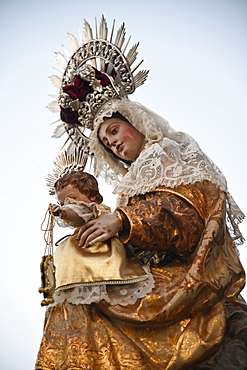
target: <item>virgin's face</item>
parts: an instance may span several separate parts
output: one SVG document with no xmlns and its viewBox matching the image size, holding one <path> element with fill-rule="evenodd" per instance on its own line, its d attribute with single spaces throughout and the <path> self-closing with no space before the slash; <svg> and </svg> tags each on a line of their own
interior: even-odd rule
<svg viewBox="0 0 247 370">
<path fill-rule="evenodd" d="M 129 123 L 118 118 L 109 118 L 102 123 L 99 130 L 99 137 L 103 144 L 113 152 L 114 154 L 122 159 L 129 161 L 135 161 L 139 155 L 143 148 L 145 144 L 145 136 L 137 130 Z"/>
</svg>

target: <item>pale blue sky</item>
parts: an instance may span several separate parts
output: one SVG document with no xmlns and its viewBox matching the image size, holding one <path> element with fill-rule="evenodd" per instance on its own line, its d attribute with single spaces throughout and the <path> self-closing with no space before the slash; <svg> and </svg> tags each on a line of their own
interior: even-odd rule
<svg viewBox="0 0 247 370">
<path fill-rule="evenodd" d="M 48 95 L 56 92 L 47 77 L 55 72 L 51 68 L 57 66 L 54 55 L 54 51 L 62 51 L 61 44 L 67 45 L 67 32 L 77 35 L 77 25 L 81 26 L 85 17 L 92 25 L 95 15 L 98 19 L 104 14 L 110 27 L 115 17 L 118 26 L 125 21 L 128 35 L 132 35 L 132 43 L 140 41 L 139 56 L 144 59 L 143 68 L 151 69 L 147 82 L 134 93 L 131 99 L 140 102 L 169 120 L 175 129 L 187 132 L 197 140 L 202 148 L 221 169 L 227 177 L 229 189 L 239 206 L 247 213 L 246 177 L 247 91 L 247 21 L 247 2 L 238 0 L 213 0 L 103 1 L 25 0 L 0 1 L 1 67 L 1 140 L 2 176 L 1 187 L 2 209 L 1 218 L 2 232 L 0 268 L 1 278 L 1 341 L 0 368 L 6 370 L 25 370 L 33 368 L 41 337 L 45 309 L 40 307 L 41 296 L 37 291 L 40 284 L 39 264 L 44 248 L 43 236 L 40 230 L 40 225 L 47 206 L 52 200 L 45 185 L 45 178 L 52 169 L 52 162 L 64 141 L 50 138 L 55 127 L 49 124 L 58 117 L 45 109 L 51 99 Z M 247 243 L 239 248 L 242 263 L 247 267 Z M 101 188 L 107 204 L 115 205 L 109 189 Z M 246 220 L 240 228 L 247 239 Z M 247 289 L 243 293 L 247 300 Z"/>
</svg>

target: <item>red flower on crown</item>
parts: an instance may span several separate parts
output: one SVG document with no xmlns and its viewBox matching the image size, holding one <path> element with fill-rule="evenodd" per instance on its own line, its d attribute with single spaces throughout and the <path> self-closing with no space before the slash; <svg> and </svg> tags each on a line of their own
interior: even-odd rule
<svg viewBox="0 0 247 370">
<path fill-rule="evenodd" d="M 81 102 L 86 100 L 87 94 L 92 93 L 93 89 L 89 82 L 83 79 L 77 74 L 74 78 L 73 84 L 63 86 L 63 92 L 69 95 L 71 99 L 76 100 L 78 99 Z M 60 112 L 61 120 L 69 124 L 76 124 L 81 125 L 78 119 L 78 115 L 77 111 L 72 110 L 72 108 L 64 108 L 60 105 Z M 104 74 L 95 69 L 95 77 L 100 83 L 103 87 L 109 84 L 110 82 L 109 78 Z"/>
<path fill-rule="evenodd" d="M 60 117 L 62 121 L 67 123 L 70 124 L 76 124 L 80 125 L 80 123 L 78 119 L 78 113 L 70 108 L 68 108 L 66 109 L 60 106 Z"/>
</svg>

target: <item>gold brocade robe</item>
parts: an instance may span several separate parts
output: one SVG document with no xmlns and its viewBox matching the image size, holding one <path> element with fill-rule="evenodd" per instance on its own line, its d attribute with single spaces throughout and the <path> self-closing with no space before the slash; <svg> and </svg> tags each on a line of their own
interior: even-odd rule
<svg viewBox="0 0 247 370">
<path fill-rule="evenodd" d="M 244 272 L 231 238 L 226 228 L 225 215 L 225 195 L 209 182 L 181 185 L 174 189 L 161 187 L 144 195 L 130 198 L 127 204 L 122 204 L 117 210 L 123 218 L 124 230 L 120 235 L 122 242 L 132 244 L 136 253 L 141 260 L 151 264 L 151 269 L 155 282 L 155 289 L 133 305 L 123 306 L 118 305 L 112 306 L 104 301 L 97 304 L 75 306 L 66 302 L 51 308 L 47 315 L 46 325 L 36 365 L 36 370 L 73 370 L 77 369 L 104 370 L 161 370 L 182 370 L 203 369 L 203 363 L 208 365 L 207 369 L 236 369 L 223 363 L 229 354 L 224 355 L 226 343 L 228 317 L 235 309 L 240 314 L 246 315 L 246 305 L 239 300 L 238 296 L 244 285 Z M 233 356 L 237 355 L 237 346 L 242 346 L 240 360 L 242 366 L 235 368 L 244 370 L 247 363 L 247 344 L 237 338 Z M 172 257 L 163 266 L 159 262 L 163 260 L 166 252 Z M 246 320 L 241 330 L 247 332 Z M 218 361 L 223 361 L 219 366 Z"/>
</svg>

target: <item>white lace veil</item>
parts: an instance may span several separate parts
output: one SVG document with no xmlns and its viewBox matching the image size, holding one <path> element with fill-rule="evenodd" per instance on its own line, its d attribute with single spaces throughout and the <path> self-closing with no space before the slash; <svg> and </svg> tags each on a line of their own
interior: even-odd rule
<svg viewBox="0 0 247 370">
<path fill-rule="evenodd" d="M 168 121 L 138 103 L 133 102 L 126 98 L 119 100 L 113 100 L 105 104 L 95 119 L 95 128 L 91 136 L 91 141 L 90 148 L 94 154 L 95 162 L 95 172 L 96 176 L 100 175 L 105 178 L 106 182 L 115 185 L 114 193 L 119 195 L 132 196 L 145 193 L 162 185 L 172 188 L 181 184 L 189 184 L 204 180 L 208 180 L 217 185 L 220 189 L 226 193 L 227 204 L 228 226 L 232 235 L 236 245 L 241 244 L 244 240 L 238 227 L 239 222 L 243 221 L 244 215 L 239 208 L 227 190 L 227 185 L 225 177 L 218 168 L 202 151 L 199 146 L 192 137 L 185 133 L 176 131 L 169 125 Z M 124 116 L 136 129 L 145 135 L 147 141 L 143 150 L 135 162 L 129 166 L 118 160 L 105 150 L 104 146 L 99 142 L 97 134 L 100 125 L 103 121 L 103 117 L 111 117 L 113 112 L 118 112 Z"/>
</svg>

